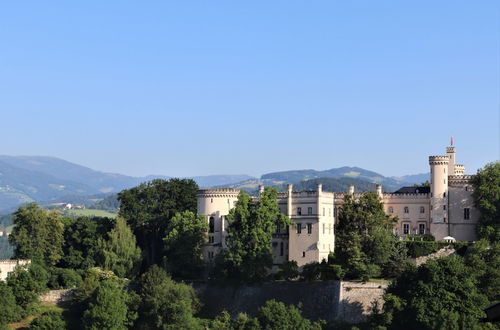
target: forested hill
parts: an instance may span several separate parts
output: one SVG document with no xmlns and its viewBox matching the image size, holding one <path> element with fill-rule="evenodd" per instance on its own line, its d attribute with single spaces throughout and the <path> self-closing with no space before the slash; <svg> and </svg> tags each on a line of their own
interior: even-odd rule
<svg viewBox="0 0 500 330">
<path fill-rule="evenodd" d="M 332 192 L 347 192 L 350 185 L 354 185 L 356 192 L 367 191 L 376 191 L 376 184 L 361 180 L 357 179 L 349 178 L 318 178 L 316 179 L 305 180 L 298 183 L 294 184 L 293 189 L 294 191 L 309 190 L 316 190 L 318 182 L 322 184 L 322 190 Z M 282 189 L 286 191 L 286 186 L 283 186 Z"/>
</svg>

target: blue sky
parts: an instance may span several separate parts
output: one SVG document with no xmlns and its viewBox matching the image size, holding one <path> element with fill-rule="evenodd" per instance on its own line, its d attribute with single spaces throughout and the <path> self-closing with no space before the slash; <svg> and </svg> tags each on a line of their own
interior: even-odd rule
<svg viewBox="0 0 500 330">
<path fill-rule="evenodd" d="M 459 163 L 465 163 L 469 173 L 489 162 L 499 159 L 500 41 L 500 3 L 496 1 L 172 1 L 89 1 L 73 2 L 51 1 L 13 1 L 0 3 L 0 154 L 55 156 L 100 170 L 133 175 L 160 174 L 176 176 L 243 173 L 257 175 L 273 171 L 304 168 L 325 169 L 342 166 L 359 166 L 388 176 L 427 172 L 427 156 L 443 153 L 451 135 L 455 138 Z"/>
</svg>

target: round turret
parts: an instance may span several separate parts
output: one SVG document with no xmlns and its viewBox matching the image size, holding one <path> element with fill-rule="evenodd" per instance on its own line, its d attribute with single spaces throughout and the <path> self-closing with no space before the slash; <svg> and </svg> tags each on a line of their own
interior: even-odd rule
<svg viewBox="0 0 500 330">
<path fill-rule="evenodd" d="M 448 195 L 448 175 L 449 156 L 429 156 L 430 171 L 431 173 L 430 177 L 431 181 L 430 183 L 431 193 L 431 214 L 434 222 L 445 222 L 447 217 L 447 212 L 446 208 Z"/>
<path fill-rule="evenodd" d="M 237 201 L 240 190 L 233 189 L 227 188 L 222 189 L 204 189 L 198 190 L 197 195 L 197 213 L 200 214 L 209 215 L 219 211 L 221 214 L 226 215 L 228 214 L 230 209 L 234 207 L 234 203 Z"/>
</svg>

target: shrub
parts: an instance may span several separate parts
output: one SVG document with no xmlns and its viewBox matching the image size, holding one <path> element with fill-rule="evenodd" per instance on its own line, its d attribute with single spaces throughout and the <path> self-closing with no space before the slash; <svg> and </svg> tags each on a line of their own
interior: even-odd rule
<svg viewBox="0 0 500 330">
<path fill-rule="evenodd" d="M 285 263 L 281 265 L 279 270 L 277 274 L 276 273 L 276 278 L 289 281 L 298 277 L 299 274 L 298 269 L 297 262 L 295 261 L 286 261 Z"/>
<path fill-rule="evenodd" d="M 76 271 L 72 269 L 62 268 L 54 268 L 51 273 L 51 277 L 50 279 L 49 286 L 54 289 L 62 289 L 73 288 L 81 286 L 82 282 L 82 278 Z"/>
<path fill-rule="evenodd" d="M 50 311 L 42 313 L 42 315 L 32 321 L 30 325 L 30 329 L 41 330 L 55 330 L 66 329 L 66 323 L 62 317 L 62 313 L 55 311 Z"/>
<path fill-rule="evenodd" d="M 318 280 L 320 279 L 321 271 L 321 267 L 320 263 L 316 262 L 312 262 L 303 266 L 302 272 L 301 274 L 301 278 L 306 281 L 313 281 Z"/>
</svg>

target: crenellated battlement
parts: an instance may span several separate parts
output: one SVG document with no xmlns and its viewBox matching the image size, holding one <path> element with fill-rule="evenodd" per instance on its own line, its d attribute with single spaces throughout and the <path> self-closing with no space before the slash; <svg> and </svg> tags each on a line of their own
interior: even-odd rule
<svg viewBox="0 0 500 330">
<path fill-rule="evenodd" d="M 449 162 L 449 156 L 429 156 L 429 164 L 432 165 L 447 165 Z"/>
<path fill-rule="evenodd" d="M 448 181 L 450 186 L 454 186 L 461 185 L 470 184 L 470 182 L 473 177 L 473 175 L 450 175 L 452 176 L 448 176 Z"/>
<path fill-rule="evenodd" d="M 383 196 L 384 199 L 417 199 L 422 200 L 431 198 L 429 193 L 404 193 L 400 194 L 388 193 L 384 193 Z"/>
<path fill-rule="evenodd" d="M 227 188 L 218 188 L 214 189 L 202 189 L 198 190 L 196 196 L 202 198 L 200 197 L 205 197 L 211 198 L 216 197 L 236 197 L 239 195 L 240 191 L 239 189 Z"/>
</svg>

